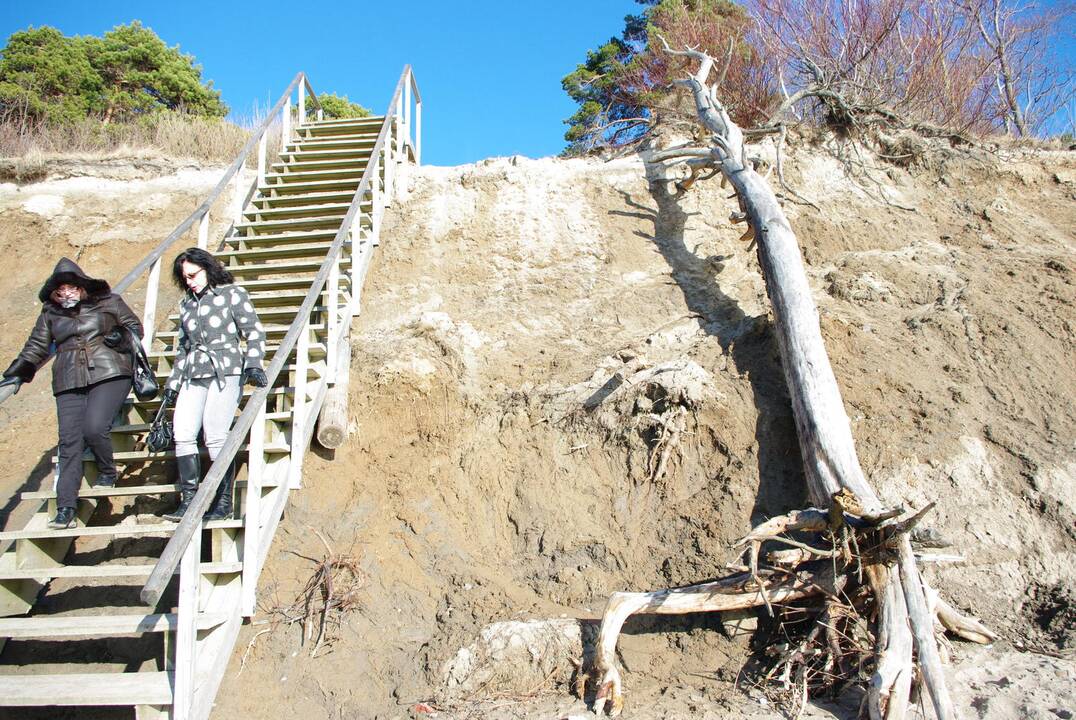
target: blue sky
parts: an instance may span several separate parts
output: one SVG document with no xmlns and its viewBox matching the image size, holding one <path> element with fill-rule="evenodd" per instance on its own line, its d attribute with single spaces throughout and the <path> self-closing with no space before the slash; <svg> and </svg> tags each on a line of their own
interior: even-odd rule
<svg viewBox="0 0 1076 720">
<path fill-rule="evenodd" d="M 564 121 L 576 108 L 560 87 L 560 79 L 585 58 L 585 53 L 622 31 L 624 16 L 642 9 L 632 0 L 541 0 L 537 2 L 502 0 L 381 2 L 373 0 L 236 3 L 225 0 L 181 0 L 177 2 L 117 0 L 0 0 L 0 41 L 28 26 L 52 25 L 68 35 L 98 34 L 138 18 L 171 45 L 195 56 L 238 119 L 250 119 L 256 106 L 268 108 L 298 70 L 306 71 L 316 92 L 335 92 L 382 113 L 405 63 L 412 63 L 423 95 L 423 162 L 449 166 L 489 157 L 518 154 L 534 157 L 554 155 L 563 150 Z M 1062 40 L 1064 56 L 1071 62 L 1076 55 L 1071 31 Z M 1054 130 L 1068 124 L 1065 114 Z"/>
<path fill-rule="evenodd" d="M 250 118 L 256 102 L 263 108 L 272 104 L 298 70 L 306 71 L 316 92 L 335 92 L 382 113 L 406 62 L 413 65 L 423 98 L 423 162 L 433 165 L 455 165 L 493 156 L 517 154 L 536 157 L 558 154 L 564 147 L 562 121 L 576 110 L 561 88 L 559 80 L 585 58 L 585 53 L 623 30 L 623 17 L 641 8 L 631 0 L 546 0 L 526 3 L 507 0 L 378 2 L 373 0 L 236 3 L 226 1 L 137 2 L 113 0 L 0 0 L 0 41 L 30 25 L 51 25 L 67 35 L 98 34 L 137 18 L 154 30 L 165 42 L 195 56 L 235 114 Z"/>
</svg>

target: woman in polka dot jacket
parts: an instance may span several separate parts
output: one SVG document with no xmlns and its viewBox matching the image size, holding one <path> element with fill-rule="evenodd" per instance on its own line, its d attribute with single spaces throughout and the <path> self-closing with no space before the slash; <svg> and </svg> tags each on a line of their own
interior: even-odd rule
<svg viewBox="0 0 1076 720">
<path fill-rule="evenodd" d="M 177 285 L 186 292 L 180 302 L 180 322 L 174 365 L 164 393 L 164 402 L 176 406 L 173 420 L 180 502 L 178 508 L 163 517 L 178 521 L 186 511 L 197 490 L 201 472 L 197 441 L 199 430 L 203 432 L 210 460 L 215 460 L 228 435 L 241 395 L 241 383 L 264 387 L 268 382 L 261 364 L 265 353 L 265 335 L 247 291 L 234 283 L 234 278 L 212 254 L 197 248 L 189 248 L 178 255 L 173 262 L 173 277 Z M 232 515 L 233 462 L 219 487 L 205 519 L 223 519 Z"/>
</svg>

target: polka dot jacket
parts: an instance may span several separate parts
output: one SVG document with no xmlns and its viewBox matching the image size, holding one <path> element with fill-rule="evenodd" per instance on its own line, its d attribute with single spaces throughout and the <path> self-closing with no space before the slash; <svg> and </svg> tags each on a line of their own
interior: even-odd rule
<svg viewBox="0 0 1076 720">
<path fill-rule="evenodd" d="M 246 290 L 238 285 L 230 284 L 207 288 L 200 298 L 187 291 L 180 303 L 180 324 L 175 361 L 165 388 L 177 391 L 186 379 L 214 377 L 222 384 L 225 376 L 240 375 L 244 369 L 252 367 L 261 368 L 265 352 L 265 333 Z M 241 340 L 245 342 L 245 351 L 241 346 Z"/>
</svg>

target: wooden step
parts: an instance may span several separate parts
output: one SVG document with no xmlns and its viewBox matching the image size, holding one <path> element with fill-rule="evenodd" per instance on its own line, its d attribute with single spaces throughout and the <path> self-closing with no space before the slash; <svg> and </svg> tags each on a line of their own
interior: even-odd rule
<svg viewBox="0 0 1076 720">
<path fill-rule="evenodd" d="M 250 247 L 258 247 L 270 245 L 281 245 L 294 243 L 301 244 L 329 241 L 331 243 L 335 238 L 339 228 L 333 228 L 310 231 L 250 236 L 246 235 L 232 235 L 224 239 L 225 245 L 234 248 L 238 247 L 241 243 Z"/>
<path fill-rule="evenodd" d="M 79 489 L 79 498 L 123 497 L 172 493 L 177 491 L 177 487 L 174 483 L 153 485 L 120 486 L 108 487 L 83 487 Z M 24 500 L 44 500 L 56 498 L 56 490 L 24 491 L 20 497 Z"/>
<path fill-rule="evenodd" d="M 269 169 L 269 174 L 284 174 L 314 172 L 325 170 L 345 170 L 350 171 L 365 170 L 368 162 L 368 158 L 350 156 L 325 159 L 308 159 L 294 158 L 286 162 L 272 163 Z"/>
<path fill-rule="evenodd" d="M 280 197 L 295 194 L 333 190 L 349 190 L 353 193 L 357 188 L 361 179 L 361 176 L 338 178 L 314 179 L 307 181 L 296 180 L 271 184 L 265 184 L 259 187 L 258 193 L 262 197 Z"/>
<path fill-rule="evenodd" d="M 298 157 L 326 153 L 334 153 L 329 157 L 362 154 L 369 156 L 376 141 L 377 133 L 372 132 L 368 134 L 339 139 L 335 138 L 327 139 L 304 138 L 301 142 L 292 142 L 287 145 L 288 149 L 281 153 L 281 157 Z"/>
<path fill-rule="evenodd" d="M 230 260 L 242 261 L 280 259 L 291 259 L 299 257 L 319 257 L 323 259 L 334 242 L 330 239 L 315 243 L 300 243 L 266 247 L 227 250 L 216 253 L 216 257 L 223 261 Z M 233 266 L 225 264 L 230 268 Z"/>
<path fill-rule="evenodd" d="M 297 304 L 290 306 L 284 306 L 278 305 L 266 307 L 259 307 L 257 301 L 255 301 L 259 319 L 263 323 L 279 323 L 283 319 L 288 320 L 288 325 L 301 307 Z M 312 313 L 322 313 L 326 311 L 326 306 L 317 303 L 312 309 Z M 178 322 L 179 314 L 169 316 L 169 321 Z M 298 302 L 302 301 L 304 296 L 299 296 Z M 158 372 L 156 377 L 161 378 L 162 374 Z M 167 371 L 162 377 L 167 377 Z"/>
<path fill-rule="evenodd" d="M 170 705 L 172 701 L 172 688 L 174 681 L 173 672 L 132 672 L 128 673 L 78 673 L 47 675 L 0 675 L 0 706 L 103 706 Z"/>
<path fill-rule="evenodd" d="M 353 180 L 357 186 L 365 171 L 365 167 L 361 169 L 327 170 L 309 170 L 281 173 L 267 173 L 264 178 L 266 187 L 273 189 L 295 183 L 305 183 L 321 181 L 336 181 Z"/>
<path fill-rule="evenodd" d="M 299 136 L 296 140 L 289 141 L 288 146 L 293 148 L 297 146 L 304 147 L 325 144 L 347 143 L 362 139 L 376 139 L 380 131 L 380 126 L 374 126 L 376 127 L 354 128 L 352 132 L 344 136 L 338 135 L 327 135 L 323 136 L 303 135 Z"/>
<path fill-rule="evenodd" d="M 228 268 L 229 272 L 236 276 L 293 274 L 297 275 L 303 273 L 316 274 L 325 258 L 314 261 L 303 261 L 257 264 L 234 266 Z M 342 266 L 350 266 L 351 258 L 346 256 L 339 259 Z M 249 290 L 250 282 L 245 280 L 240 283 Z M 313 277 L 296 279 L 305 279 L 308 287 Z"/>
<path fill-rule="evenodd" d="M 152 360 L 162 358 L 175 358 L 175 348 L 154 348 L 147 352 L 147 356 Z M 311 357 L 324 357 L 325 348 L 323 343 L 311 343 Z M 271 358 L 277 350 L 279 343 L 267 345 L 266 352 L 266 357 Z M 288 357 L 295 355 L 294 346 Z"/>
<path fill-rule="evenodd" d="M 252 204 L 264 207 L 278 208 L 299 205 L 317 205 L 323 203 L 342 203 L 349 204 L 355 195 L 353 190 L 342 190 L 333 192 L 315 192 L 274 197 L 270 196 L 266 197 L 259 196 L 251 200 Z"/>
<path fill-rule="evenodd" d="M 290 329 L 290 325 L 262 323 L 262 328 L 266 337 L 282 338 Z M 178 335 L 178 330 L 169 330 L 156 333 L 155 338 L 167 343 L 175 340 Z M 324 329 L 324 326 L 320 324 L 312 324 L 311 329 L 318 330 Z"/>
<path fill-rule="evenodd" d="M 326 157 L 322 158 L 293 155 L 292 157 L 269 166 L 269 172 L 273 173 L 290 172 L 313 172 L 319 170 L 334 170 L 338 169 L 365 170 L 370 158 L 353 155 L 339 155 L 335 157 Z"/>
<path fill-rule="evenodd" d="M 164 384 L 170 376 L 171 370 L 160 368 L 154 370 L 154 375 L 160 386 Z M 286 365 L 283 372 L 278 377 L 277 382 L 282 382 L 286 372 L 294 370 L 296 366 L 293 362 Z M 289 317 L 294 318 L 297 309 L 292 309 L 290 316 L 286 314 L 279 316 L 285 319 Z"/>
<path fill-rule="evenodd" d="M 328 217 L 339 218 L 346 214 L 351 203 L 327 203 L 320 205 L 312 205 L 302 206 L 298 205 L 275 208 L 250 208 L 243 211 L 243 216 L 250 221 L 265 221 L 283 219 L 300 219 Z"/>
<path fill-rule="evenodd" d="M 305 229 L 328 228 L 338 229 L 342 223 L 343 215 L 324 217 L 320 216 L 296 218 L 277 220 L 263 220 L 245 221 L 237 223 L 233 226 L 237 234 L 255 235 L 262 234 L 277 234 L 290 231 Z"/>
<path fill-rule="evenodd" d="M 305 139 L 298 143 L 288 143 L 288 149 L 281 153 L 280 157 L 293 157 L 307 155 L 314 153 L 327 153 L 331 157 L 345 157 L 364 152 L 368 154 L 376 141 L 376 133 L 370 133 L 357 137 L 342 140 L 338 139 L 325 140 Z"/>
<path fill-rule="evenodd" d="M 140 400 L 130 396 L 124 400 L 121 409 L 133 406 L 152 408 L 157 408 L 163 399 L 159 396 L 148 400 Z M 285 395 L 290 395 L 294 393 L 294 387 L 272 387 L 268 394 L 271 397 Z M 243 386 L 242 395 L 245 398 L 251 396 L 256 389 L 249 386 Z"/>
<path fill-rule="evenodd" d="M 138 450 L 134 451 L 114 451 L 113 458 L 117 464 L 129 464 L 162 460 L 174 460 L 176 456 L 174 451 L 168 451 L 153 453 L 146 450 Z M 265 443 L 264 452 L 271 454 L 286 454 L 290 452 L 290 446 L 285 443 Z M 239 453 L 247 453 L 249 445 L 244 445 L 239 448 Z M 92 454 L 83 457 L 84 462 L 94 462 Z M 53 455 L 51 459 L 54 464 L 58 461 L 58 456 Z"/>
<path fill-rule="evenodd" d="M 330 126 L 352 126 L 363 127 L 374 126 L 379 127 L 384 121 L 384 116 L 378 115 L 370 115 L 360 118 L 328 118 L 320 120 L 314 119 L 309 120 L 299 125 L 297 129 L 302 130 L 310 128 L 316 128 Z"/>
<path fill-rule="evenodd" d="M 9 580 L 36 580 L 43 582 L 58 578 L 87 579 L 126 578 L 148 577 L 156 566 L 152 564 L 122 565 L 118 564 L 103 564 L 101 565 L 66 565 L 44 568 L 24 568 L 12 570 L 0 570 L 0 581 Z M 242 572 L 243 562 L 211 562 L 199 564 L 199 573 L 203 575 L 221 575 Z M 174 572 L 179 573 L 178 566 Z"/>
<path fill-rule="evenodd" d="M 172 613 L 155 614 L 88 615 L 38 616 L 15 618 L 0 618 L 0 638 L 18 639 L 33 638 L 98 636 L 111 636 L 175 631 L 177 627 L 177 615 Z M 224 613 L 201 613 L 196 616 L 195 624 L 198 630 L 207 630 L 225 623 L 229 616 Z"/>
<path fill-rule="evenodd" d="M 304 140 L 308 138 L 325 138 L 329 137 L 365 134 L 372 132 L 379 132 L 383 123 L 383 118 L 364 122 L 350 121 L 346 123 L 321 123 L 310 125 L 303 125 L 296 129 L 297 136 Z"/>
<path fill-rule="evenodd" d="M 62 529 L 39 528 L 0 532 L 0 541 L 27 539 L 44 539 L 64 537 L 127 537 L 151 534 L 171 534 L 178 525 L 173 522 L 99 526 L 86 526 Z M 243 527 L 243 520 L 226 519 L 205 522 L 202 526 L 208 529 Z"/>
</svg>

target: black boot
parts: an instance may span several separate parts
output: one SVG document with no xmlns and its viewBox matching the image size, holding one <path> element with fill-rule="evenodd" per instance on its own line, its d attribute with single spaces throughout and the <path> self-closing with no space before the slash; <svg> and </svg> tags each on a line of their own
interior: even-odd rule
<svg viewBox="0 0 1076 720">
<path fill-rule="evenodd" d="M 176 509 L 163 515 L 163 519 L 178 521 L 182 519 L 197 491 L 198 484 L 201 478 L 200 458 L 198 454 L 177 456 L 176 460 L 178 475 L 177 481 L 180 497 L 180 504 Z"/>
<path fill-rule="evenodd" d="M 212 520 L 231 519 L 233 496 L 232 485 L 235 473 L 235 464 L 234 459 L 227 469 L 218 487 L 209 511 L 204 516 L 204 520 Z"/>
<path fill-rule="evenodd" d="M 66 529 L 76 526 L 75 508 L 71 507 L 60 507 L 55 517 L 47 523 L 47 527 L 51 529 Z"/>
</svg>

